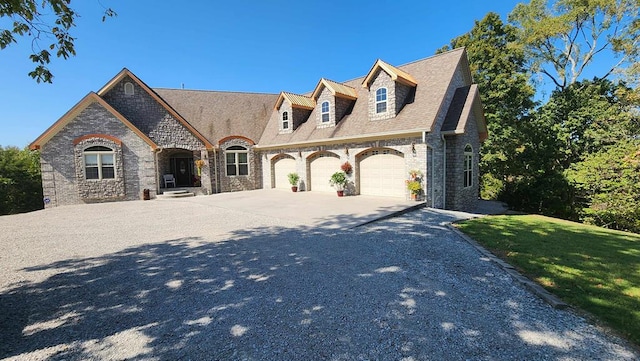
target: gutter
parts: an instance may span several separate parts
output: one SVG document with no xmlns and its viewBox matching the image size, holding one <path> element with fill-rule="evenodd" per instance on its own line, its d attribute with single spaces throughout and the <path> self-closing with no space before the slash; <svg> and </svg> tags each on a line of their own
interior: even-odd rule
<svg viewBox="0 0 640 361">
<path fill-rule="evenodd" d="M 400 138 L 403 136 L 418 136 L 422 135 L 423 139 L 425 139 L 425 129 L 411 129 L 402 131 L 375 133 L 359 137 L 347 136 L 315 140 L 286 143 L 262 146 L 258 144 L 254 146 L 254 149 L 261 150 L 268 150 L 286 148 L 291 148 L 305 146 L 326 145 L 330 145 L 344 143 L 350 143 L 356 141 L 379 140 L 392 137 L 396 138 Z"/>
</svg>

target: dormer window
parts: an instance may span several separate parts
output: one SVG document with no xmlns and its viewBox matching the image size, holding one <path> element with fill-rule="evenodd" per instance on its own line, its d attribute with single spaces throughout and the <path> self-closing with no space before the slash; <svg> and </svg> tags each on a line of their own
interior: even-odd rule
<svg viewBox="0 0 640 361">
<path fill-rule="evenodd" d="M 376 91 L 376 104 L 375 102 L 376 109 L 376 113 L 385 113 L 387 110 L 387 89 L 385 88 L 381 88 L 377 90 Z"/>
<path fill-rule="evenodd" d="M 124 85 L 124 91 L 125 95 L 134 95 L 134 87 L 132 83 L 130 82 L 126 82 Z"/>
<path fill-rule="evenodd" d="M 282 129 L 285 130 L 289 129 L 289 114 L 286 110 L 282 115 Z"/>
<path fill-rule="evenodd" d="M 321 120 L 323 123 L 331 121 L 330 120 L 330 105 L 328 101 L 324 101 L 321 105 Z"/>
</svg>

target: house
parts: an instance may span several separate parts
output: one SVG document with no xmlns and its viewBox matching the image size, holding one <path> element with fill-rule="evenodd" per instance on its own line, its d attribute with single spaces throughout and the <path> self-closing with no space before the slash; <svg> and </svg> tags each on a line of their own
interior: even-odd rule
<svg viewBox="0 0 640 361">
<path fill-rule="evenodd" d="M 396 67 L 378 59 L 365 76 L 342 83 L 322 78 L 309 94 L 296 94 L 284 91 L 279 94 L 268 94 L 170 89 L 152 89 L 127 69 L 123 70 L 97 92 L 90 92 L 31 144 L 29 148 L 40 150 L 45 207 L 92 202 L 139 199 L 146 189 L 152 198 L 175 186 L 206 194 L 267 188 L 290 188 L 286 174 L 296 171 L 300 176 L 300 190 L 315 192 L 334 192 L 327 180 L 348 161 L 354 170 L 349 176 L 349 193 L 405 198 L 410 195 L 405 184 L 411 170 L 421 172 L 425 201 L 431 207 L 463 210 L 473 208 L 478 198 L 478 161 L 480 144 L 488 135 L 477 86 L 473 82 L 465 50 L 461 48 Z"/>
</svg>

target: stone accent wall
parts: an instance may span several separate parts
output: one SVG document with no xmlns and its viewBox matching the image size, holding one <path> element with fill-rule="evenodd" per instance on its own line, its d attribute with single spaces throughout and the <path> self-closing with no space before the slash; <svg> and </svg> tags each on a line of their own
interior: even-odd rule
<svg viewBox="0 0 640 361">
<path fill-rule="evenodd" d="M 479 151 L 480 145 L 476 120 L 474 115 L 472 114 L 467 122 L 464 134 L 446 137 L 447 141 L 447 163 L 446 208 L 448 209 L 469 211 L 474 209 L 477 205 L 479 194 Z M 473 174 L 471 187 L 464 187 L 464 149 L 467 144 L 471 145 L 473 149 Z"/>
<path fill-rule="evenodd" d="M 312 110 L 303 109 L 299 108 L 293 108 L 292 113 L 293 111 L 293 130 L 297 129 L 300 125 L 306 122 L 310 116 Z"/>
<path fill-rule="evenodd" d="M 396 108 L 397 110 L 396 101 L 396 84 L 388 74 L 384 71 L 378 70 L 373 81 L 370 85 L 369 89 L 368 108 L 369 120 L 383 120 L 392 118 L 396 116 Z M 383 113 L 376 113 L 376 91 L 383 87 L 387 89 L 387 111 Z"/>
<path fill-rule="evenodd" d="M 178 148 L 192 150 L 199 150 L 204 148 L 203 143 L 196 137 L 184 126 L 179 122 L 160 104 L 135 82 L 130 77 L 125 77 L 122 81 L 117 84 L 103 96 L 103 99 L 123 115 L 159 146 L 163 148 Z M 133 84 L 134 88 L 134 95 L 126 95 L 124 91 L 124 84 L 129 82 Z"/>
<path fill-rule="evenodd" d="M 94 201 L 121 200 L 125 198 L 124 164 L 123 157 L 122 146 L 112 140 L 98 137 L 93 137 L 83 140 L 76 144 L 74 148 L 75 163 L 78 197 L 84 201 Z M 85 175 L 84 158 L 84 149 L 93 146 L 103 146 L 113 149 L 114 153 L 115 178 L 111 179 L 86 179 Z"/>
<path fill-rule="evenodd" d="M 355 100 L 346 99 L 338 97 L 336 97 L 335 102 L 335 113 L 336 119 L 335 124 L 339 123 L 346 114 L 350 113 L 352 109 L 355 102 Z"/>
<path fill-rule="evenodd" d="M 336 98 L 327 87 L 324 87 L 321 93 L 318 97 L 316 104 L 316 123 L 318 128 L 323 128 L 332 127 L 336 125 Z M 322 123 L 322 105 L 325 101 L 329 101 L 329 121 Z"/>
<path fill-rule="evenodd" d="M 410 96 L 414 90 L 414 88 L 404 84 L 396 83 L 395 86 L 395 115 L 399 114 L 402 109 L 409 101 Z"/>
<path fill-rule="evenodd" d="M 220 151 L 218 154 L 217 162 L 219 166 L 220 188 L 220 192 L 226 192 L 252 190 L 262 188 L 263 180 L 262 176 L 263 172 L 260 157 L 260 153 L 255 152 L 253 145 L 248 143 L 246 140 L 239 138 L 233 138 L 220 145 Z M 227 176 L 226 171 L 226 149 L 232 146 L 240 146 L 245 147 L 248 151 L 248 160 L 249 174 L 246 176 Z"/>
<path fill-rule="evenodd" d="M 294 116 L 293 109 L 288 101 L 283 101 L 281 106 L 278 112 L 278 122 L 279 132 L 282 134 L 292 133 L 294 129 Z M 288 129 L 283 129 L 283 116 L 284 112 L 288 112 Z"/>
<path fill-rule="evenodd" d="M 44 195 L 45 199 L 45 207 L 50 207 L 113 199 L 114 195 L 119 199 L 133 200 L 141 198 L 143 189 L 150 189 L 151 196 L 155 197 L 157 188 L 154 151 L 141 138 L 114 116 L 97 103 L 93 103 L 85 109 L 45 144 L 43 145 L 40 153 Z M 86 186 L 87 182 L 84 178 L 84 164 L 79 163 L 77 151 L 81 148 L 74 147 L 74 140 L 90 134 L 104 134 L 112 136 L 122 142 L 116 157 L 117 177 L 124 183 L 112 184 L 104 187 L 98 186 Z M 93 138 L 89 138 L 83 144 L 105 141 Z M 101 189 L 105 191 L 103 195 L 99 193 Z"/>
</svg>

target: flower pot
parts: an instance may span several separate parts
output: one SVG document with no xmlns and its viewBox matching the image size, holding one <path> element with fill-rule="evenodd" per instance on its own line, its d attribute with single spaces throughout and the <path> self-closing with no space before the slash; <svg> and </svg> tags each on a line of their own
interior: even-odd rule
<svg viewBox="0 0 640 361">
<path fill-rule="evenodd" d="M 344 190 L 338 190 L 337 193 L 338 197 L 343 197 L 344 195 Z"/>
<path fill-rule="evenodd" d="M 291 189 L 293 192 L 297 192 L 298 188 L 297 186 L 292 186 Z"/>
<path fill-rule="evenodd" d="M 411 200 L 417 201 L 418 199 L 418 195 L 415 193 L 411 193 Z"/>
</svg>

